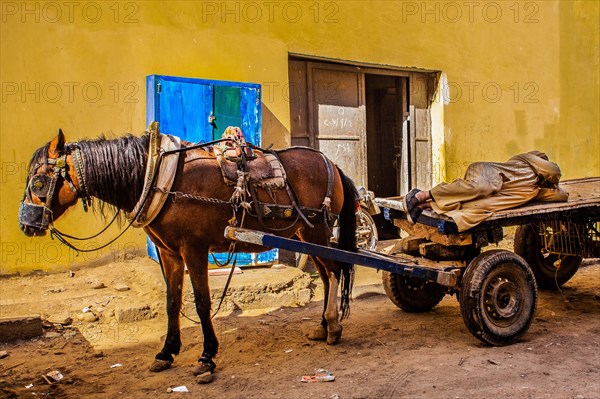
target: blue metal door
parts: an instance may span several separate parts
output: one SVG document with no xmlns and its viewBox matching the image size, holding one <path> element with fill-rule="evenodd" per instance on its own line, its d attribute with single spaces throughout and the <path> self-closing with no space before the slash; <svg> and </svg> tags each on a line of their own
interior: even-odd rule
<svg viewBox="0 0 600 399">
<path fill-rule="evenodd" d="M 247 141 L 256 145 L 261 146 L 261 89 L 259 84 L 185 78 L 150 74 L 147 78 L 147 100 L 146 119 L 147 125 L 152 121 L 159 121 L 161 131 L 191 142 L 210 141 L 220 138 L 227 126 L 240 126 Z M 277 249 L 256 254 L 243 253 L 238 255 L 237 265 L 272 264 L 277 258 Z M 156 246 L 148 239 L 148 255 L 157 260 Z M 214 254 L 218 262 L 224 262 L 228 254 Z M 214 261 L 209 255 L 209 263 Z"/>
</svg>

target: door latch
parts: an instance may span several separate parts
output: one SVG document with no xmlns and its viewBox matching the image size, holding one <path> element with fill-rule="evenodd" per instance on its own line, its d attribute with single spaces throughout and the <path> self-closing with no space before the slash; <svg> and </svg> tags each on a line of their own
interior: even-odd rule
<svg viewBox="0 0 600 399">
<path fill-rule="evenodd" d="M 208 123 L 215 129 L 217 129 L 216 120 L 217 119 L 216 116 L 215 116 L 211 114 L 211 115 L 208 116 Z"/>
</svg>

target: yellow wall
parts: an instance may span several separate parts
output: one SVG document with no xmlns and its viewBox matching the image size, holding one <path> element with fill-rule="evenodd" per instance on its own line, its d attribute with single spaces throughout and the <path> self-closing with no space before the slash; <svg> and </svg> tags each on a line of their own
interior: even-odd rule
<svg viewBox="0 0 600 399">
<path fill-rule="evenodd" d="M 160 74 L 263 83 L 264 142 L 280 147 L 289 145 L 289 105 L 287 101 L 287 61 L 289 52 L 400 67 L 414 67 L 444 71 L 448 84 L 446 103 L 441 103 L 436 111 L 434 150 L 448 166 L 440 179 L 451 179 L 462 173 L 466 164 L 478 160 L 503 160 L 517 152 L 539 147 L 560 163 L 566 178 L 600 174 L 599 87 L 599 1 L 461 2 L 381 1 L 269 2 L 173 1 L 121 2 L 28 2 L 6 1 L 1 3 L 0 72 L 1 92 L 1 209 L 2 273 L 65 268 L 73 262 L 86 262 L 112 256 L 110 251 L 144 247 L 143 235 L 135 231 L 99 254 L 83 254 L 78 258 L 49 238 L 24 238 L 17 225 L 17 210 L 24 186 L 25 165 L 35 148 L 50 140 L 60 126 L 70 139 L 141 132 L 145 127 L 145 75 Z M 56 224 L 66 231 L 78 234 L 91 233 L 103 224 L 78 208 Z"/>
</svg>

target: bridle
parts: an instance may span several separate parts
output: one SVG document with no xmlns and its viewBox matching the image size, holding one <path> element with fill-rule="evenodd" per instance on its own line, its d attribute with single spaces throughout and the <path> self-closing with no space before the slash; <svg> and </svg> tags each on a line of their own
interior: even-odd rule
<svg viewBox="0 0 600 399">
<path fill-rule="evenodd" d="M 65 144 L 65 153 L 57 158 L 47 158 L 42 162 L 38 162 L 32 168 L 33 172 L 44 166 L 52 166 L 53 176 L 43 173 L 36 173 L 31 176 L 25 190 L 24 196 L 19 208 L 19 223 L 24 226 L 33 227 L 39 231 L 50 230 L 51 238 L 56 238 L 62 243 L 76 252 L 93 252 L 107 247 L 119 238 L 132 226 L 133 220 L 115 237 L 104 245 L 89 249 L 81 249 L 70 243 L 67 239 L 82 241 L 93 239 L 105 232 L 117 219 L 119 212 L 115 212 L 113 219 L 99 232 L 89 237 L 77 237 L 63 233 L 53 225 L 53 212 L 51 208 L 57 183 L 61 179 L 67 183 L 77 198 L 81 199 L 84 211 L 88 211 L 92 201 L 85 174 L 85 159 L 79 145 L 75 142 Z M 69 165 L 66 160 L 69 154 L 73 160 L 73 166 L 79 187 L 76 187 L 68 172 Z M 32 193 L 44 203 L 41 205 L 33 203 Z"/>
<path fill-rule="evenodd" d="M 31 176 L 27 185 L 23 199 L 20 204 L 19 211 L 19 222 L 23 225 L 32 227 L 41 230 L 46 230 L 51 226 L 53 219 L 53 214 L 51 207 L 57 183 L 61 178 L 65 181 L 77 197 L 82 200 L 83 208 L 86 213 L 91 203 L 91 199 L 87 187 L 84 168 L 85 162 L 78 143 L 70 143 L 65 146 L 66 150 L 64 154 L 57 158 L 46 158 L 43 162 L 39 162 L 34 165 L 32 170 L 36 171 L 43 166 L 51 166 L 53 171 L 53 176 L 42 173 L 36 173 Z M 68 154 L 72 156 L 74 169 L 79 185 L 79 190 L 75 185 L 68 172 L 68 164 L 66 160 Z M 32 194 L 39 198 L 43 205 L 33 204 Z M 29 202 L 24 202 L 26 198 Z"/>
</svg>

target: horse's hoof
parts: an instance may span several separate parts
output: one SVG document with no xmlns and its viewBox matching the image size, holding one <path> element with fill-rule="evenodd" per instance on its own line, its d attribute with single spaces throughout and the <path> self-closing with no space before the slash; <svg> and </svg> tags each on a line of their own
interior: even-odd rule
<svg viewBox="0 0 600 399">
<path fill-rule="evenodd" d="M 216 366 L 213 362 L 207 363 L 209 362 L 200 362 L 199 360 L 198 364 L 193 367 L 192 372 L 194 376 L 199 376 L 204 374 L 208 372 L 212 373 L 212 372 L 216 367 Z"/>
<path fill-rule="evenodd" d="M 334 345 L 338 344 L 341 338 L 342 334 L 342 328 L 340 325 L 339 328 L 332 331 L 329 331 L 327 338 L 327 344 L 330 345 Z"/>
<path fill-rule="evenodd" d="M 321 325 L 319 325 L 311 332 L 307 334 L 308 339 L 310 340 L 323 341 L 327 340 L 328 336 L 327 330 Z"/>
<path fill-rule="evenodd" d="M 206 384 L 212 382 L 213 376 L 212 372 L 210 371 L 208 371 L 196 376 L 196 382 L 199 384 Z"/>
<path fill-rule="evenodd" d="M 172 361 L 161 360 L 159 359 L 155 359 L 149 370 L 152 372 L 158 372 L 163 371 L 170 368 L 172 364 Z"/>
</svg>

